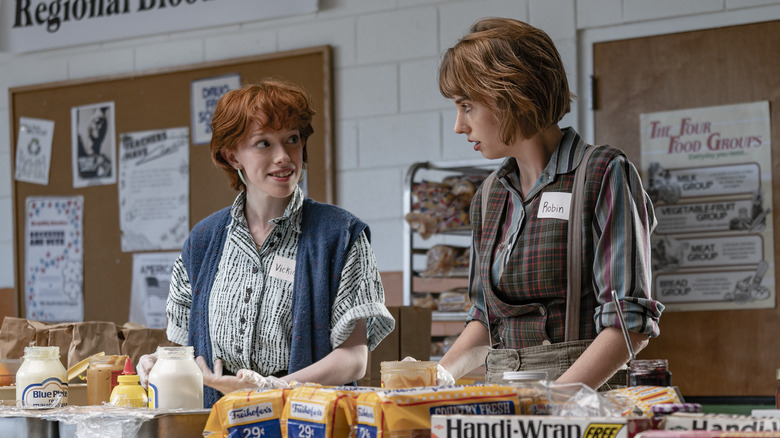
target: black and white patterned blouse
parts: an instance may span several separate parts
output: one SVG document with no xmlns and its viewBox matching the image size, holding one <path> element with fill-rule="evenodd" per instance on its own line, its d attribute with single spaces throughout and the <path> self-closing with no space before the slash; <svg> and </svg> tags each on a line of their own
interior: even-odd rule
<svg viewBox="0 0 780 438">
<path fill-rule="evenodd" d="M 212 345 L 212 360 L 221 359 L 226 369 L 233 373 L 242 368 L 251 369 L 263 375 L 273 374 L 287 369 L 290 355 L 292 324 L 291 310 L 293 283 L 291 275 L 272 274 L 272 264 L 296 261 L 303 195 L 297 187 L 282 217 L 270 221 L 276 226 L 260 248 L 256 246 L 248 227 L 244 212 L 246 198 L 244 192 L 239 193 L 232 206 L 228 234 L 211 291 L 209 305 L 209 329 Z M 330 340 L 333 348 L 338 347 L 351 335 L 357 320 L 366 319 L 368 347 L 371 351 L 394 327 L 394 321 L 384 304 L 384 292 L 374 255 L 364 231 L 354 243 L 348 254 L 332 311 Z M 192 299 L 190 283 L 181 256 L 174 264 L 167 306 L 167 337 L 173 342 L 183 345 L 187 344 L 188 323 Z"/>
</svg>

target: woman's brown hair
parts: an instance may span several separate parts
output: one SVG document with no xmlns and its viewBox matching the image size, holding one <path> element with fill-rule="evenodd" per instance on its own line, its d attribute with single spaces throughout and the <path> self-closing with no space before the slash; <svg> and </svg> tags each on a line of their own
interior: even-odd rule
<svg viewBox="0 0 780 438">
<path fill-rule="evenodd" d="M 313 130 L 311 121 L 315 112 L 312 108 L 308 92 L 300 86 L 282 80 L 268 79 L 255 84 L 246 85 L 241 88 L 227 92 L 217 103 L 211 123 L 212 135 L 210 145 L 210 150 L 213 162 L 227 173 L 232 189 L 242 190 L 243 186 L 236 171 L 224 157 L 224 151 L 235 151 L 247 134 L 253 122 L 257 122 L 262 128 L 272 130 L 297 129 L 304 147 L 303 152 L 304 168 L 307 161 L 306 143 Z"/>
<path fill-rule="evenodd" d="M 442 95 L 448 98 L 461 97 L 486 105 L 496 116 L 499 123 L 501 139 L 507 144 L 512 143 L 517 132 L 524 138 L 530 138 L 559 121 L 569 111 L 572 98 L 563 64 L 558 52 L 549 36 L 541 30 L 518 20 L 503 18 L 485 18 L 475 23 L 468 34 L 445 53 L 439 69 L 439 84 Z"/>
</svg>

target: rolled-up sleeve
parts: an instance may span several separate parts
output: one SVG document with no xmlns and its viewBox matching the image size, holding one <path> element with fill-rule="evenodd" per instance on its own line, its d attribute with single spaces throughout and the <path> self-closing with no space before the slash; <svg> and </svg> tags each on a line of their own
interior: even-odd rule
<svg viewBox="0 0 780 438">
<path fill-rule="evenodd" d="M 179 256 L 175 262 L 172 269 L 172 273 L 166 307 L 167 323 L 167 336 L 170 341 L 182 345 L 187 345 L 188 339 L 188 324 L 192 299 L 190 282 L 181 256 Z"/>
<path fill-rule="evenodd" d="M 342 344 L 351 334 L 357 322 L 362 319 L 366 319 L 367 343 L 370 352 L 395 328 L 395 321 L 385 305 L 384 291 L 374 254 L 367 237 L 363 231 L 358 237 L 350 249 L 342 272 L 337 294 L 332 313 L 331 345 L 335 348 Z"/>
<path fill-rule="evenodd" d="M 652 203 L 642 187 L 641 179 L 634 165 L 622 156 L 611 162 L 605 174 L 601 192 L 596 204 L 594 245 L 595 253 L 593 276 L 599 304 L 594 315 L 597 331 L 601 332 L 605 327 L 621 328 L 611 293 L 612 289 L 616 291 L 627 326 L 630 331 L 645 334 L 654 337 L 660 334 L 658 322 L 664 308 L 663 304 L 652 298 L 651 246 L 650 235 L 656 224 Z"/>
</svg>

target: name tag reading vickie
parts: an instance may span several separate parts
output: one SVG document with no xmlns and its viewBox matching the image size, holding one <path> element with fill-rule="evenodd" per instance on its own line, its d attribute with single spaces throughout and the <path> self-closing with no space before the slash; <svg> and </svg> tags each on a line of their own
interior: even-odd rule
<svg viewBox="0 0 780 438">
<path fill-rule="evenodd" d="M 547 192 L 542 193 L 537 218 L 554 218 L 568 220 L 570 216 L 571 193 L 559 192 Z"/>
<path fill-rule="evenodd" d="M 293 282 L 294 278 L 295 268 L 296 263 L 295 260 L 283 257 L 282 257 L 277 254 L 274 257 L 271 268 L 270 276 L 272 277 L 281 279 L 286 281 Z"/>
</svg>

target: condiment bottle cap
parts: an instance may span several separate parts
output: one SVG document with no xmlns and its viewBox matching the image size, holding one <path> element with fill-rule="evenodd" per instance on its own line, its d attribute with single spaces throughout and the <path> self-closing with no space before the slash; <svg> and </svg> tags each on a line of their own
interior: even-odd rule
<svg viewBox="0 0 780 438">
<path fill-rule="evenodd" d="M 122 375 L 131 375 L 136 374 L 133 367 L 130 357 L 127 357 L 125 363 Z"/>
</svg>

